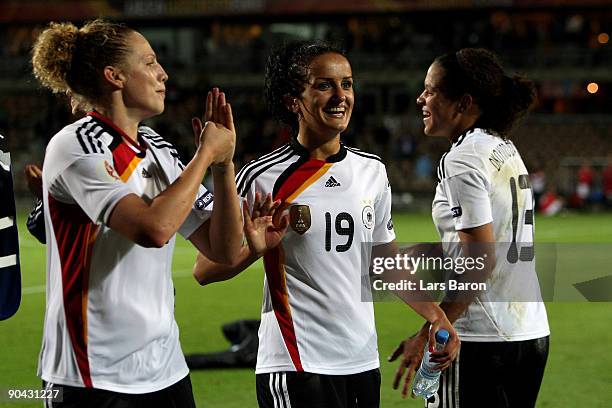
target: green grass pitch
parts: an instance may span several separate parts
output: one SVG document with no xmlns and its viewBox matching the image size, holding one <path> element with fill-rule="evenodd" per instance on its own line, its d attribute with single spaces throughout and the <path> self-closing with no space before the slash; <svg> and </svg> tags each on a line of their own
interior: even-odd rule
<svg viewBox="0 0 612 408">
<path fill-rule="evenodd" d="M 550 355 L 537 407 L 609 407 L 612 399 L 612 354 L 607 348 L 612 342 L 612 303 L 562 302 L 549 302 L 547 306 L 552 333 Z M 260 263 L 231 281 L 206 287 L 199 287 L 190 275 L 195 253 L 188 243 L 178 240 L 175 255 L 176 319 L 180 327 L 183 350 L 187 353 L 223 350 L 228 346 L 219 329 L 223 323 L 242 318 L 257 318 L 260 310 L 263 272 Z M 24 294 L 19 312 L 9 320 L 0 322 L 0 391 L 0 407 L 41 407 L 41 401 L 9 402 L 6 396 L 7 389 L 40 387 L 40 381 L 35 374 L 40 344 L 44 310 L 44 248 L 26 233 L 23 214 L 19 220 Z M 382 407 L 423 407 L 422 400 L 401 400 L 399 393 L 390 388 L 395 365 L 386 362 L 386 357 L 403 337 L 412 333 L 418 328 L 420 319 L 403 304 L 393 303 L 376 303 L 376 309 L 382 377 Z M 254 373 L 248 369 L 192 371 L 194 393 L 198 406 L 211 408 L 256 407 Z M 612 244 L 612 214 L 594 214 L 590 215 L 569 215 L 550 218 L 538 217 L 536 240 L 540 242 L 596 242 Z M 437 237 L 429 215 L 396 214 L 394 220 L 399 242 L 435 241 Z M 595 277 L 610 275 L 612 268 L 605 263 L 605 270 L 591 272 Z"/>
</svg>

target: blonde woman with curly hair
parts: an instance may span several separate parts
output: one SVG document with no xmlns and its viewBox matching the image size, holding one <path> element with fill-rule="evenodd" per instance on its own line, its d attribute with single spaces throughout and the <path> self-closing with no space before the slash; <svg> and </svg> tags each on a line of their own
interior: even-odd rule
<svg viewBox="0 0 612 408">
<path fill-rule="evenodd" d="M 192 123 L 198 147 L 191 161 L 183 166 L 173 145 L 141 121 L 163 113 L 167 75 L 147 40 L 138 32 L 121 24 L 96 19 L 79 28 L 70 23 L 52 23 L 39 36 L 34 46 L 32 62 L 35 76 L 43 86 L 55 93 L 70 93 L 80 108 L 92 107 L 87 115 L 59 131 L 51 140 L 47 148 L 42 178 L 47 248 L 47 283 L 45 325 L 38 372 L 49 390 L 63 391 L 62 402 L 57 399 L 46 401 L 51 407 L 135 407 L 146 406 L 195 407 L 187 368 L 179 342 L 178 327 L 174 319 L 174 289 L 171 277 L 171 264 L 176 232 L 180 233 L 202 252 L 222 263 L 229 263 L 238 251 L 242 240 L 241 221 L 232 161 L 236 137 L 230 108 L 223 93 L 215 89 L 208 93 L 205 114 L 206 126 L 196 117 Z M 201 185 L 205 170 L 212 168 L 215 197 Z"/>
</svg>

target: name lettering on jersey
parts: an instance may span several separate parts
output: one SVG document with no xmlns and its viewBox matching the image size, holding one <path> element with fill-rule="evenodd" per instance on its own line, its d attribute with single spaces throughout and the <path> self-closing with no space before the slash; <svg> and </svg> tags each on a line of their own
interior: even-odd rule
<svg viewBox="0 0 612 408">
<path fill-rule="evenodd" d="M 114 178 L 112 179 L 120 180 L 120 178 L 116 173 L 114 167 L 106 160 L 105 159 L 104 164 L 106 171 L 110 177 Z"/>
<path fill-rule="evenodd" d="M 298 234 L 302 235 L 310 228 L 311 224 L 311 216 L 309 206 L 305 205 L 290 205 L 289 212 L 290 224 L 293 230 Z"/>
<path fill-rule="evenodd" d="M 331 175 L 327 181 L 326 180 L 325 187 L 338 187 L 342 185 L 332 176 Z"/>
<path fill-rule="evenodd" d="M 196 209 L 201 210 L 205 209 L 209 204 L 213 202 L 213 195 L 211 192 L 207 191 L 207 192 L 201 195 L 196 201 L 194 205 Z"/>
<path fill-rule="evenodd" d="M 502 167 L 506 160 L 514 156 L 518 153 L 516 149 L 512 143 L 508 141 L 508 142 L 501 143 L 493 149 L 489 158 L 490 163 L 495 167 L 497 171 L 500 171 Z"/>
<path fill-rule="evenodd" d="M 374 227 L 375 223 L 375 216 L 373 207 L 369 205 L 368 205 L 363 208 L 362 213 L 362 220 L 363 224 L 367 229 L 371 229 Z"/>
<path fill-rule="evenodd" d="M 461 216 L 462 214 L 462 208 L 459 206 L 451 208 L 451 213 L 453 218 L 456 218 Z"/>
<path fill-rule="evenodd" d="M 368 206 L 373 206 L 374 200 L 373 198 L 367 197 L 360 200 L 361 204 L 365 206 L 370 205 Z"/>
</svg>

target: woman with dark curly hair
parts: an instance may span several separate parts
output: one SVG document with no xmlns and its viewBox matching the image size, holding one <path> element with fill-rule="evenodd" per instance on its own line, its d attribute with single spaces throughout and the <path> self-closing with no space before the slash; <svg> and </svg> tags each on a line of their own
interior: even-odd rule
<svg viewBox="0 0 612 408">
<path fill-rule="evenodd" d="M 507 76 L 494 54 L 485 49 L 467 49 L 439 57 L 430 66 L 425 79 L 424 90 L 416 100 L 423 113 L 424 133 L 428 136 L 439 136 L 449 138 L 451 149 L 442 156 L 438 168 L 438 183 L 431 212 L 442 242 L 436 249 L 448 257 L 455 257 L 466 251 L 489 254 L 488 289 L 471 297 L 449 298 L 440 305 L 455 327 L 462 341 L 460 355 L 443 374 L 439 392 L 427 401 L 425 407 L 507 407 L 526 408 L 535 406 L 548 354 L 549 330 L 545 308 L 542 302 L 536 274 L 533 244 L 534 222 L 534 203 L 527 170 L 518 151 L 508 136 L 514 124 L 535 102 L 534 84 L 523 76 Z M 392 356 L 392 360 L 404 353 L 395 381 L 396 388 L 407 366 L 404 394 L 414 369 L 418 367 L 427 338 L 427 325 L 418 334 L 404 341 Z"/>
<path fill-rule="evenodd" d="M 238 193 L 252 211 L 245 210 L 247 245 L 236 263 L 230 267 L 219 266 L 200 256 L 194 270 L 195 277 L 203 284 L 231 278 L 262 256 L 265 270 L 264 293 L 256 372 L 257 394 L 260 407 L 379 407 L 380 376 L 373 305 L 368 294 L 367 276 L 371 253 L 394 247 L 395 234 L 391 220 L 391 192 L 384 165 L 379 157 L 344 145 L 339 138 L 348 126 L 354 106 L 353 75 L 351 65 L 342 51 L 325 43 L 305 41 L 288 44 L 272 53 L 266 66 L 265 93 L 269 109 L 277 119 L 291 127 L 294 137 L 290 142 L 273 152 L 247 164 L 237 175 Z M 444 314 L 434 302 L 406 302 L 436 328 L 445 328 L 455 334 Z M 289 227 L 284 235 L 282 226 L 269 221 L 270 229 L 258 221 L 277 205 L 277 213 L 287 210 L 289 214 Z M 449 345 L 450 355 L 458 348 L 458 340 Z M 261 204 L 259 191 L 268 196 Z"/>
<path fill-rule="evenodd" d="M 232 161 L 235 139 L 231 110 L 222 93 L 215 89 L 207 95 L 205 118 L 209 121 L 203 129 L 200 119 L 194 119 L 193 125 L 198 147 L 192 160 L 184 167 L 172 145 L 150 128 L 139 123 L 164 111 L 166 74 L 149 43 L 141 34 L 121 24 L 96 19 L 79 28 L 70 23 L 51 23 L 39 36 L 34 46 L 32 62 L 35 75 L 41 84 L 56 93 L 70 93 L 79 108 L 93 108 L 86 116 L 60 130 L 48 143 L 42 174 L 42 190 L 47 251 L 46 307 L 42 350 L 40 356 L 39 373 L 52 397 L 61 391 L 61 397 L 46 402 L 53 407 L 92 407 L 195 406 L 188 371 L 179 342 L 178 327 L 174 319 L 174 292 L 171 269 L 172 253 L 177 232 L 193 243 L 200 251 L 221 262 L 231 262 L 239 248 L 242 237 L 239 204 L 235 197 L 234 171 Z M 215 204 L 212 210 L 212 194 L 201 186 L 201 179 L 211 166 L 215 185 Z"/>
</svg>

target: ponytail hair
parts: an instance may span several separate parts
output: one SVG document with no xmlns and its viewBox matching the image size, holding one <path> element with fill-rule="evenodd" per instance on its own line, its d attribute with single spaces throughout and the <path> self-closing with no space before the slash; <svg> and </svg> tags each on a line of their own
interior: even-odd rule
<svg viewBox="0 0 612 408">
<path fill-rule="evenodd" d="M 70 22 L 62 23 L 51 23 L 38 37 L 33 47 L 32 54 L 33 73 L 41 85 L 49 89 L 54 93 L 70 93 L 89 103 L 94 103 L 99 100 L 103 93 L 103 71 L 105 66 L 121 66 L 130 50 L 128 35 L 134 31 L 123 24 L 109 22 L 102 19 L 98 19 L 87 23 L 80 29 Z"/>
<path fill-rule="evenodd" d="M 457 52 L 443 55 L 437 58 L 434 62 L 440 65 L 444 73 L 440 85 L 440 91 L 448 98 L 455 101 L 465 94 L 470 94 L 482 113 L 476 122 L 475 126 L 491 130 L 506 137 L 515 124 L 532 106 L 536 98 L 535 86 L 531 80 L 519 75 L 507 75 L 494 53 L 485 49 L 465 48 Z"/>
</svg>

